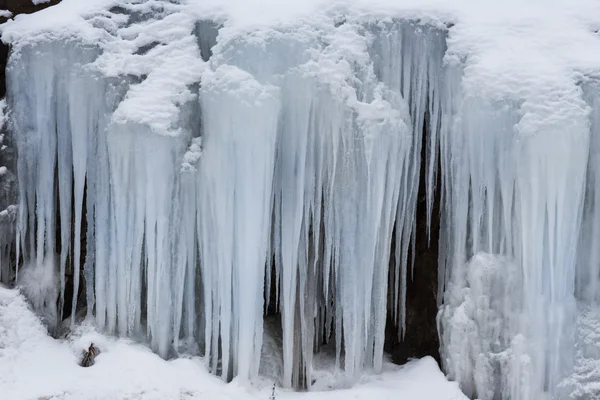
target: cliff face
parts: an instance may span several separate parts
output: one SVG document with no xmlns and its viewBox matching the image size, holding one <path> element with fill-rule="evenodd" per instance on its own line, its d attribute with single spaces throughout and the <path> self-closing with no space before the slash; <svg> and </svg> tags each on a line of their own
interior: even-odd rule
<svg viewBox="0 0 600 400">
<path fill-rule="evenodd" d="M 56 4 L 60 1 L 58 0 L 52 0 L 39 4 L 35 4 L 30 0 L 0 0 L 0 10 L 6 10 L 12 13 L 13 16 L 20 14 L 27 14 L 35 12 Z M 9 46 L 1 42 L 0 43 L 0 97 L 4 97 L 6 92 L 5 71 L 9 50 Z M 0 17 L 0 23 L 3 23 L 8 19 L 5 17 Z"/>
</svg>

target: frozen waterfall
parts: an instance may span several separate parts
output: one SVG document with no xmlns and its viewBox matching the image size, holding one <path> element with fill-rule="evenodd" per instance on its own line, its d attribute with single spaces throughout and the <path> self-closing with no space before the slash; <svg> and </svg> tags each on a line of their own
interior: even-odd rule
<svg viewBox="0 0 600 400">
<path fill-rule="evenodd" d="M 577 330 L 595 314 L 588 309 L 600 300 L 600 254 L 595 243 L 600 239 L 600 93 L 594 80 L 534 81 L 526 90 L 504 91 L 499 78 L 486 85 L 449 35 L 453 28 L 432 21 L 402 18 L 363 18 L 352 14 L 324 16 L 312 25 L 305 21 L 236 29 L 221 19 L 202 19 L 178 2 L 132 2 L 87 16 L 79 34 L 47 35 L 25 40 L 13 32 L 13 48 L 7 72 L 10 136 L 18 148 L 19 205 L 10 209 L 16 224 L 0 231 L 0 281 L 9 282 L 14 276 L 51 329 L 58 328 L 66 308 L 74 325 L 83 286 L 88 318 L 107 333 L 138 338 L 165 358 L 187 353 L 202 354 L 209 369 L 224 378 L 254 379 L 259 373 L 266 309 L 278 310 L 283 336 L 281 384 L 286 387 L 310 387 L 313 356 L 323 345 L 335 346 L 336 370 L 350 384 L 365 372 L 380 372 L 383 361 L 386 323 L 393 324 L 400 342 L 406 332 L 406 296 L 413 269 L 418 196 L 425 196 L 427 225 L 440 217 L 438 320 L 443 368 L 467 395 L 487 400 L 559 399 L 573 392 L 571 374 L 579 368 Z M 433 214 L 435 199 L 441 199 L 441 215 Z M 586 309 L 584 323 L 577 318 Z"/>
<path fill-rule="evenodd" d="M 24 46 L 12 57 L 9 69 L 9 98 L 19 150 L 20 201 L 18 227 L 18 250 L 26 264 L 18 273 L 23 275 L 30 269 L 51 268 L 59 277 L 63 304 L 66 272 L 73 275 L 76 293 L 82 276 L 86 280 L 88 316 L 95 315 L 96 326 L 121 335 L 145 335 L 158 353 L 165 357 L 200 346 L 210 368 L 228 378 L 257 376 L 263 335 L 263 292 L 269 292 L 274 273 L 283 330 L 283 385 L 309 386 L 312 352 L 325 342 L 336 341 L 338 364 L 352 381 L 363 369 L 381 370 L 388 296 L 398 325 L 403 325 L 409 249 L 419 180 L 421 145 L 435 148 L 440 124 L 436 122 L 423 144 L 424 120 L 441 121 L 443 36 L 435 29 L 406 22 L 380 25 L 344 24 L 303 37 L 290 37 L 286 31 L 272 30 L 233 37 L 215 44 L 216 24 L 195 25 L 200 49 L 188 35 L 138 55 L 164 63 L 158 69 L 176 68 L 193 55 L 188 82 L 182 82 L 181 93 L 161 110 L 145 98 L 161 84 L 156 69 L 142 78 L 113 71 L 116 55 L 82 43 L 53 41 Z M 394 258 L 394 281 L 388 294 L 389 258 Z M 433 158 L 426 164 L 432 177 L 436 166 Z M 390 255 L 393 235 L 397 240 L 396 255 Z M 75 315 L 78 299 L 74 295 L 70 312 Z"/>
</svg>

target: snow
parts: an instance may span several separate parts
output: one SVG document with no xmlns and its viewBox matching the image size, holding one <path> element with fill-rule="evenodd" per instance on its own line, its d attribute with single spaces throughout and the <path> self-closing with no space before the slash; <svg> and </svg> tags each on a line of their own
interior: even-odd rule
<svg viewBox="0 0 600 400">
<path fill-rule="evenodd" d="M 97 333 L 89 324 L 82 325 L 65 339 L 58 340 L 51 338 L 38 318 L 30 309 L 24 297 L 16 290 L 10 290 L 0 286 L 0 392 L 4 398 L 15 400 L 35 400 L 45 398 L 56 400 L 117 399 L 163 400 L 176 399 L 234 399 L 239 400 L 268 399 L 273 391 L 269 380 L 263 380 L 251 385 L 236 380 L 228 384 L 210 374 L 206 369 L 201 359 L 194 357 L 165 361 L 141 345 L 124 339 L 118 339 Z M 365 376 L 356 388 L 334 391 L 295 393 L 275 388 L 276 399 L 337 400 L 351 398 L 358 400 L 374 398 L 389 399 L 397 398 L 427 400 L 457 400 L 466 399 L 461 393 L 456 384 L 446 381 L 433 359 L 427 357 L 420 360 L 415 360 L 402 367 L 386 364 L 385 372 L 379 376 Z M 83 368 L 78 365 L 82 352 L 92 343 L 101 350 L 93 367 Z"/>
</svg>

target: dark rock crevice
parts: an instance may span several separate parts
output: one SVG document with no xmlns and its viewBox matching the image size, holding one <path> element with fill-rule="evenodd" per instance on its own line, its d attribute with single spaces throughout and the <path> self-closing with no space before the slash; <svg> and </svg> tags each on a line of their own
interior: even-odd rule
<svg viewBox="0 0 600 400">
<path fill-rule="evenodd" d="M 438 264 L 439 248 L 441 185 L 440 171 L 438 167 L 431 219 L 431 225 L 428 230 L 428 223 L 426 189 L 426 173 L 425 162 L 427 150 L 427 146 L 422 146 L 421 153 L 421 165 L 417 204 L 413 237 L 414 245 L 409 247 L 406 300 L 406 329 L 404 335 L 400 335 L 389 306 L 386 327 L 385 349 L 391 356 L 394 363 L 403 364 L 411 359 L 431 356 L 440 364 L 439 339 L 436 322 L 438 307 L 437 297 L 438 291 Z M 423 143 L 426 143 L 429 126 L 429 122 L 426 116 L 423 132 Z M 434 151 L 432 156 L 439 157 L 438 151 Z"/>
</svg>

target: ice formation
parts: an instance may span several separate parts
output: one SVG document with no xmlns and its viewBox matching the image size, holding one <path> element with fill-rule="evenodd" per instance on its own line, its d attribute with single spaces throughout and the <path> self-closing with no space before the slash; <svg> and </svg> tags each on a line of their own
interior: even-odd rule
<svg viewBox="0 0 600 400">
<path fill-rule="evenodd" d="M 42 275 L 46 295 L 38 309 L 58 298 L 58 314 L 64 310 L 66 275 L 73 276 L 74 292 L 85 281 L 88 316 L 106 332 L 143 338 L 163 357 L 199 350 L 211 370 L 226 378 L 252 379 L 260 372 L 264 317 L 274 291 L 282 325 L 282 385 L 298 387 L 311 385 L 312 356 L 327 342 L 335 347 L 336 365 L 351 383 L 365 370 L 381 371 L 387 311 L 404 334 L 406 289 L 413 266 L 410 256 L 421 170 L 425 178 L 427 214 L 431 221 L 438 174 L 441 178 L 442 219 L 439 271 L 439 325 L 443 366 L 467 395 L 487 399 L 560 398 L 575 364 L 577 304 L 599 301 L 600 257 L 595 245 L 600 227 L 598 181 L 599 99 L 595 80 L 600 60 L 593 56 L 557 56 L 538 43 L 541 36 L 562 41 L 554 28 L 584 17 L 559 10 L 537 25 L 531 40 L 513 49 L 505 28 L 526 29 L 493 7 L 485 14 L 448 17 L 451 27 L 434 18 L 418 19 L 413 13 L 369 14 L 333 8 L 312 18 L 235 27 L 235 19 L 197 6 L 196 2 L 131 1 L 116 6 L 107 0 L 97 0 L 73 19 L 65 18 L 60 29 L 39 23 L 38 31 L 18 20 L 4 28 L 3 37 L 14 44 L 8 71 L 8 103 L 12 113 L 11 128 L 18 146 L 19 197 L 16 257 L 24 260 L 16 281 L 28 289 Z M 598 49 L 596 40 L 574 28 L 576 47 Z M 530 52 L 546 62 L 526 64 Z M 77 311 L 78 296 L 72 296 L 71 313 Z"/>
<path fill-rule="evenodd" d="M 16 162 L 15 151 L 13 144 L 12 135 L 6 134 L 8 117 L 6 99 L 0 100 L 0 213 L 0 283 L 9 284 L 14 281 L 14 263 L 12 250 L 14 246 L 15 236 L 16 204 L 17 200 L 16 177 L 13 171 Z"/>
<path fill-rule="evenodd" d="M 61 255 L 54 275 L 60 277 L 60 304 L 64 303 L 65 273 L 73 275 L 76 294 L 82 277 L 87 283 L 88 315 L 94 314 L 97 327 L 122 335 L 147 335 L 153 349 L 165 357 L 199 342 L 211 368 L 226 377 L 250 378 L 258 374 L 263 332 L 263 294 L 275 275 L 283 328 L 283 385 L 309 385 L 312 353 L 325 340 L 336 340 L 338 361 L 351 381 L 364 369 L 382 369 L 389 263 L 393 234 L 398 242 L 392 295 L 397 322 L 402 325 L 408 250 L 413 225 L 425 115 L 440 120 L 443 35 L 432 28 L 408 22 L 377 24 L 348 23 L 293 37 L 280 28 L 234 35 L 216 44 L 217 25 L 196 22 L 174 8 L 160 18 L 135 17 L 135 5 L 130 5 L 127 18 L 114 10 L 103 22 L 115 24 L 119 51 L 78 42 L 44 41 L 19 47 L 9 66 L 9 96 L 19 148 L 20 211 L 18 225 L 18 252 L 29 263 L 42 266 L 55 249 Z M 178 70 L 177 82 L 159 78 L 170 70 Z M 28 287 L 29 276 L 23 267 L 22 286 Z M 428 140 L 437 141 L 437 122 Z M 76 313 L 78 296 L 73 296 L 71 312 Z M 177 22 L 180 29 L 160 30 Z M 157 30 L 140 30 L 150 24 Z"/>
</svg>

